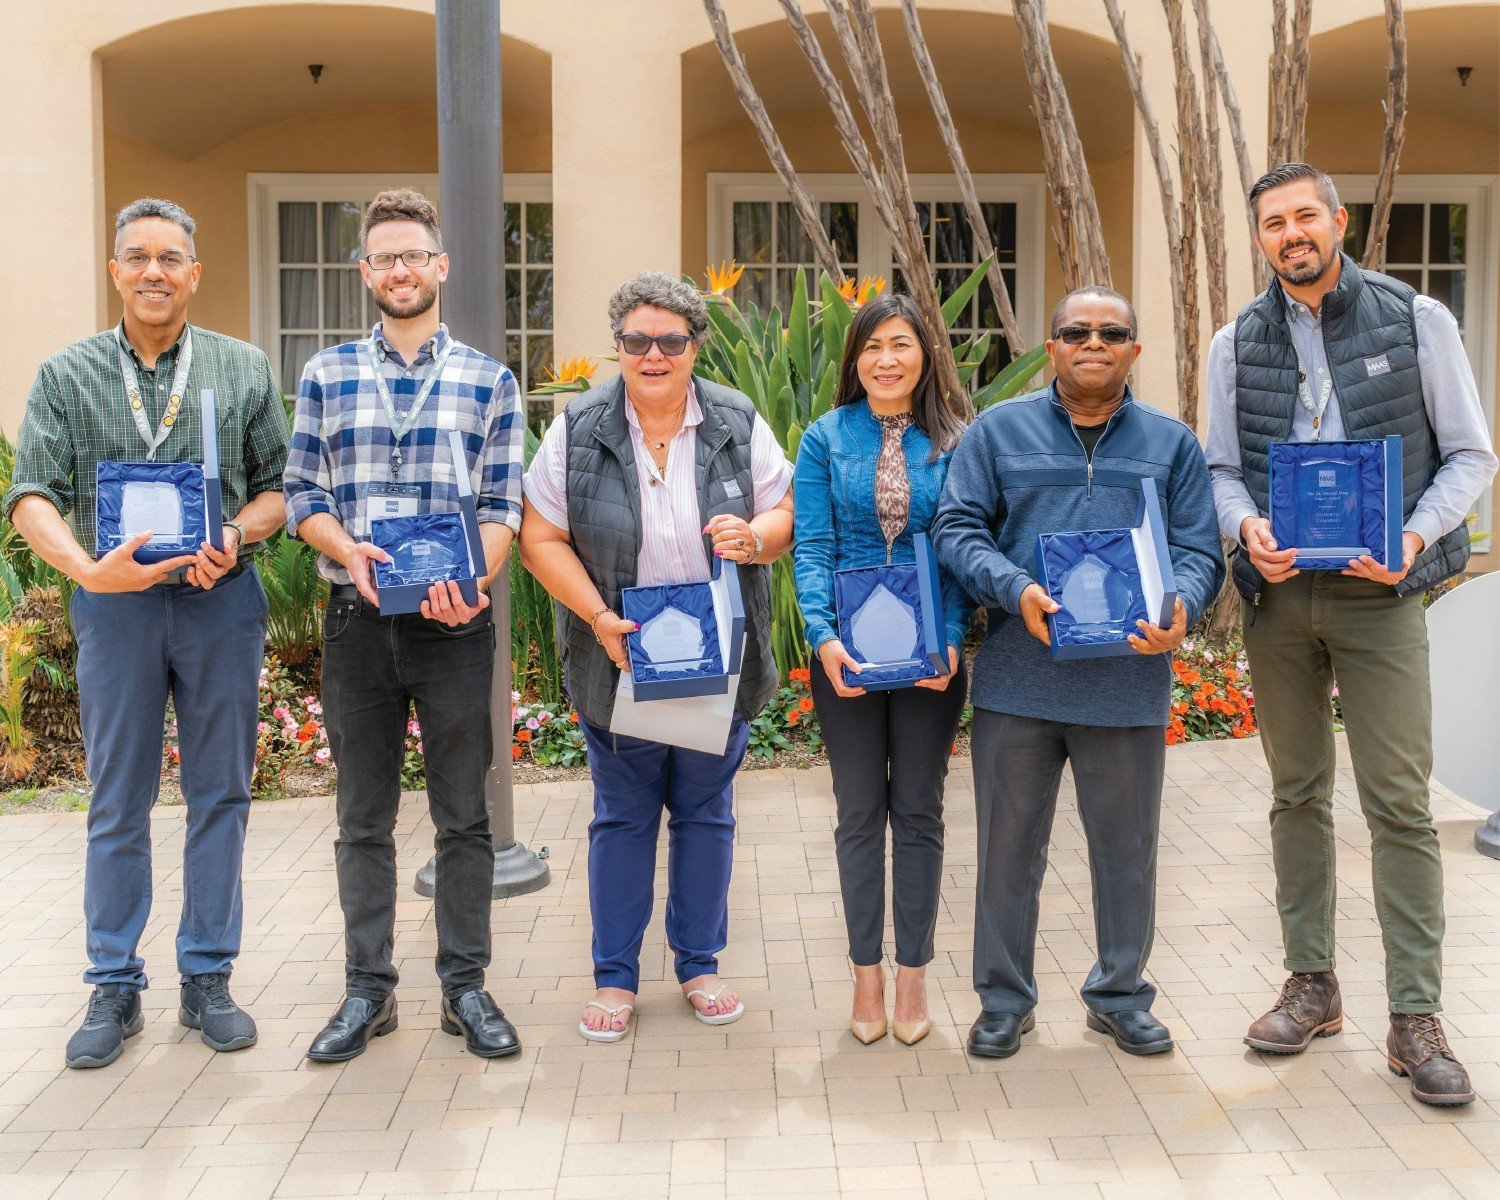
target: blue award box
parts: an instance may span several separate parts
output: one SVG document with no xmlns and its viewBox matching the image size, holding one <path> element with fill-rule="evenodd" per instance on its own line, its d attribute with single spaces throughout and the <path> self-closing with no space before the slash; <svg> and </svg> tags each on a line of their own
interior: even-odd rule
<svg viewBox="0 0 1500 1200">
<path fill-rule="evenodd" d="M 1402 439 L 1398 434 L 1375 440 L 1280 442 L 1270 445 L 1270 515 L 1272 534 L 1279 547 L 1296 548 L 1295 566 L 1300 569 L 1345 569 L 1353 558 L 1369 554 L 1390 570 L 1398 570 L 1403 557 Z"/>
<path fill-rule="evenodd" d="M 96 472 L 96 555 L 100 558 L 141 532 L 151 530 L 154 536 L 132 554 L 136 562 L 151 563 L 198 552 L 205 541 L 218 551 L 223 549 L 223 524 L 218 455 L 215 392 L 204 388 L 200 394 L 200 418 L 202 426 L 202 463 L 98 462 Z"/>
<path fill-rule="evenodd" d="M 730 677 L 739 674 L 744 643 L 745 617 L 738 567 L 718 559 L 713 580 L 693 583 L 633 586 L 621 590 L 621 615 L 640 627 L 626 636 L 634 700 L 644 701 L 727 694 Z M 721 639 L 720 611 L 727 613 L 727 638 Z"/>
<path fill-rule="evenodd" d="M 418 614 L 432 584 L 457 581 L 463 601 L 471 607 L 478 604 L 477 578 L 486 572 L 486 558 L 480 537 L 476 498 L 473 492 L 461 432 L 450 430 L 450 446 L 460 507 L 459 511 L 377 519 L 371 522 L 371 540 L 391 555 L 392 561 L 373 564 L 380 612 L 384 615 Z"/>
<path fill-rule="evenodd" d="M 1169 555 L 1166 526 L 1155 479 L 1143 477 L 1136 525 L 1126 529 L 1084 531 L 1039 535 L 1036 551 L 1037 580 L 1059 607 L 1059 611 L 1047 617 L 1054 661 L 1134 654 L 1126 638 L 1140 633 L 1135 622 L 1145 619 L 1164 629 L 1170 626 L 1177 597 L 1175 576 Z"/>
<path fill-rule="evenodd" d="M 919 679 L 948 675 L 950 669 L 939 574 L 930 543 L 925 533 L 914 535 L 915 562 L 841 570 L 834 573 L 835 603 L 839 636 L 849 655 L 862 665 L 859 674 L 843 668 L 844 685 L 869 690 L 889 690 L 912 685 Z"/>
</svg>

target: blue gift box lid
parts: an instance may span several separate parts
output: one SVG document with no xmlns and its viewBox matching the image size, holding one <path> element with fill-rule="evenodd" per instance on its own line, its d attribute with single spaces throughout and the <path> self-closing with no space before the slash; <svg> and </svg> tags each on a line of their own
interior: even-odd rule
<svg viewBox="0 0 1500 1200">
<path fill-rule="evenodd" d="M 1402 437 L 1394 434 L 1378 439 L 1298 442 L 1294 441 L 1273 442 L 1269 448 L 1271 534 L 1280 546 L 1298 549 L 1294 562 L 1297 569 L 1342 570 L 1361 553 L 1369 553 L 1390 570 L 1399 570 L 1404 555 L 1403 528 L 1404 507 Z M 1323 461 L 1354 468 L 1359 493 L 1356 499 L 1360 545 L 1340 548 L 1333 554 L 1299 546 L 1297 467 Z"/>
<path fill-rule="evenodd" d="M 1137 633 L 1136 620 L 1145 618 L 1161 628 L 1170 627 L 1177 598 L 1175 574 L 1170 557 L 1165 516 L 1156 479 L 1143 477 L 1135 525 L 1128 529 L 1075 531 L 1039 535 L 1036 548 L 1037 579 L 1052 599 L 1062 604 L 1063 589 L 1074 568 L 1091 555 L 1106 569 L 1132 585 L 1129 602 L 1122 619 L 1083 626 L 1071 619 L 1066 608 L 1047 616 L 1053 660 L 1061 660 L 1135 653 L 1126 638 Z"/>
<path fill-rule="evenodd" d="M 949 659 L 943 616 L 941 583 L 936 560 L 926 533 L 914 534 L 914 561 L 834 571 L 835 604 L 839 637 L 847 652 L 864 667 L 858 674 L 842 667 L 845 685 L 870 690 L 886 690 L 913 685 L 917 680 L 949 674 Z M 860 647 L 860 639 L 854 627 L 856 618 L 883 587 L 891 604 L 904 606 L 916 623 L 915 638 L 909 656 L 893 662 L 885 655 L 877 663 Z M 904 618 L 906 613 L 893 613 L 893 618 Z"/>
</svg>

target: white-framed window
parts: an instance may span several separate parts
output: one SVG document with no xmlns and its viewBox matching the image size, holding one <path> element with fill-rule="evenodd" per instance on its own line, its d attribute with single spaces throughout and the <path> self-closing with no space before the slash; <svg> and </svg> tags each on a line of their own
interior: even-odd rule
<svg viewBox="0 0 1500 1200">
<path fill-rule="evenodd" d="M 316 350 L 368 334 L 379 316 L 360 277 L 358 232 L 365 207 L 379 191 L 394 186 L 412 186 L 440 204 L 438 177 L 361 174 L 322 175 L 257 173 L 249 176 L 249 232 L 252 341 L 267 351 L 285 393 L 294 393 L 306 360 Z M 526 392 L 545 380 L 544 369 L 553 364 L 553 245 L 550 177 L 543 175 L 508 175 L 505 180 L 505 357 Z"/>
<path fill-rule="evenodd" d="M 776 175 L 711 172 L 708 177 L 707 242 L 710 262 L 734 258 L 747 268 L 733 295 L 737 303 L 752 300 L 765 310 L 775 305 L 786 311 L 796 268 L 817 272 L 811 245 Z M 1033 344 L 1044 335 L 1045 184 L 1040 175 L 976 175 L 974 181 L 1024 339 Z M 801 177 L 813 200 L 819 205 L 824 225 L 848 275 L 879 276 L 900 287 L 890 238 L 857 175 L 818 174 Z M 948 295 L 978 264 L 972 233 L 956 183 L 948 176 L 918 175 L 911 178 L 913 197 L 929 244 L 941 294 Z M 957 341 L 986 328 L 996 333 L 981 383 L 1011 359 L 987 285 L 982 287 L 951 331 Z"/>
<path fill-rule="evenodd" d="M 1500 289 L 1500 176 L 1397 175 L 1391 218 L 1380 269 L 1446 305 L 1456 318 L 1491 430 L 1495 427 L 1497 293 Z M 1333 178 L 1350 218 L 1343 249 L 1357 258 L 1363 250 L 1375 195 L 1372 177 Z M 1488 553 L 1492 547 L 1492 492 L 1488 488 L 1478 504 L 1476 552 Z"/>
</svg>

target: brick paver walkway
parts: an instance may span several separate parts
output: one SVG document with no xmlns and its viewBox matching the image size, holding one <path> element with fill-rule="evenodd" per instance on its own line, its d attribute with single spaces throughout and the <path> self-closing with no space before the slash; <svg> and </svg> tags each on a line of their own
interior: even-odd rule
<svg viewBox="0 0 1500 1200">
<path fill-rule="evenodd" d="M 635 1036 L 619 1045 L 584 1044 L 575 1031 L 579 1006 L 591 994 L 585 855 L 590 792 L 583 784 L 522 788 L 517 799 L 523 840 L 551 847 L 552 886 L 496 907 L 492 990 L 519 1027 L 526 1048 L 518 1059 L 483 1063 L 437 1029 L 431 908 L 407 886 L 431 841 L 422 805 L 405 802 L 398 834 L 404 879 L 398 915 L 401 1028 L 345 1066 L 313 1066 L 301 1054 L 341 995 L 341 926 L 331 866 L 331 801 L 319 798 L 256 805 L 246 857 L 246 938 L 233 989 L 260 1022 L 257 1048 L 216 1056 L 177 1023 L 172 948 L 180 896 L 181 809 L 157 813 L 156 909 L 144 951 L 158 985 L 145 996 L 148 1024 L 111 1068 L 66 1072 L 61 1049 L 82 1013 L 82 816 L 0 817 L 0 1193 L 5 1199 L 465 1195 L 552 1198 L 761 1196 L 994 1197 L 1488 1198 L 1500 1188 L 1500 866 L 1471 849 L 1476 811 L 1445 795 L 1435 801 L 1447 871 L 1447 1025 L 1483 1099 L 1460 1111 L 1419 1106 L 1385 1069 L 1381 947 L 1369 897 L 1367 839 L 1346 772 L 1340 780 L 1340 972 L 1348 1015 L 1343 1033 L 1294 1058 L 1261 1058 L 1239 1044 L 1247 1022 L 1267 1006 L 1282 978 L 1265 827 L 1265 773 L 1256 741 L 1169 749 L 1154 973 L 1178 1048 L 1170 1055 L 1133 1059 L 1085 1028 L 1076 990 L 1091 960 L 1090 892 L 1080 828 L 1068 797 L 1061 807 L 1042 910 L 1038 1026 L 1017 1057 L 997 1063 L 969 1061 L 961 1044 L 977 1005 L 968 980 L 975 850 L 969 764 L 958 762 L 950 784 L 947 873 L 931 990 L 936 1031 L 917 1047 L 857 1044 L 845 1029 L 850 994 L 831 837 L 832 803 L 826 770 L 742 774 L 730 946 L 722 961 L 751 1010 L 740 1023 L 716 1029 L 694 1022 L 675 989 L 657 920 L 648 936 Z"/>
</svg>

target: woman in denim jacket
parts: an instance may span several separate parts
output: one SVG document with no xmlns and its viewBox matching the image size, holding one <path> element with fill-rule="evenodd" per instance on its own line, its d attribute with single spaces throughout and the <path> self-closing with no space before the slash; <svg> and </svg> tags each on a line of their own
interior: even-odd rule
<svg viewBox="0 0 1500 1200">
<path fill-rule="evenodd" d="M 850 1029 L 861 1042 L 873 1042 L 886 1034 L 883 961 L 885 832 L 889 822 L 892 837 L 896 980 L 894 1036 L 911 1045 L 930 1031 L 924 970 L 932 955 L 943 859 L 943 783 L 967 688 L 961 648 L 971 612 L 969 600 L 951 579 L 943 575 L 944 622 L 949 646 L 950 673 L 906 688 L 870 692 L 843 684 L 842 668 L 860 669 L 839 639 L 834 598 L 834 570 L 914 561 L 913 535 L 930 527 L 962 424 L 939 394 L 929 328 L 916 303 L 907 295 L 889 294 L 860 308 L 846 342 L 835 408 L 812 425 L 801 440 L 795 471 L 795 576 L 808 640 L 822 666 L 812 670 L 811 689 L 830 760 L 837 808 L 836 849 L 855 984 Z"/>
</svg>

